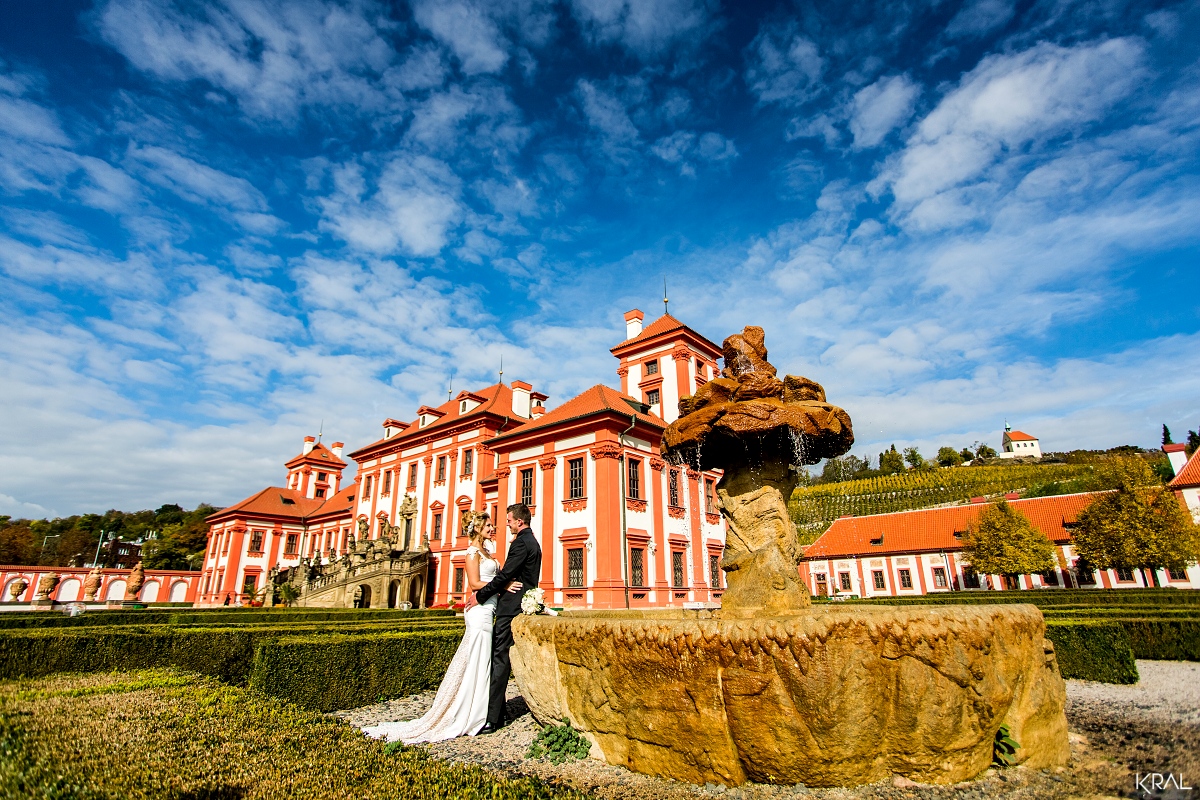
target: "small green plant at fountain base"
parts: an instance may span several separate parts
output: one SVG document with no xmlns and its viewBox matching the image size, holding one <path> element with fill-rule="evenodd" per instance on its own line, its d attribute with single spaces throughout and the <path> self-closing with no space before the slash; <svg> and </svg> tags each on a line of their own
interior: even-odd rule
<svg viewBox="0 0 1200 800">
<path fill-rule="evenodd" d="M 1016 751 L 1020 746 L 1018 742 L 1011 737 L 1011 732 L 1006 724 L 1002 724 L 996 734 L 994 741 L 994 747 L 992 765 L 1000 767 L 1010 767 L 1016 764 Z"/>
<path fill-rule="evenodd" d="M 568 722 L 558 726 L 544 726 L 529 747 L 526 754 L 526 758 L 539 758 L 546 757 L 553 764 L 558 765 L 568 761 L 586 758 L 590 750 L 590 742 L 578 732 L 573 729 Z"/>
</svg>

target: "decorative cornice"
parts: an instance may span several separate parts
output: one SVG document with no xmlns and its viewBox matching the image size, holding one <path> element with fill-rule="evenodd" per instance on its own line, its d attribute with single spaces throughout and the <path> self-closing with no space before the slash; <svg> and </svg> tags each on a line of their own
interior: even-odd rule
<svg viewBox="0 0 1200 800">
<path fill-rule="evenodd" d="M 626 366 L 620 366 L 617 370 L 618 376 L 623 378 L 627 376 L 629 372 L 629 368 Z"/>
<path fill-rule="evenodd" d="M 672 349 L 671 356 L 675 361 L 684 361 L 689 360 L 692 356 L 692 351 L 685 346 L 679 345 Z"/>
<path fill-rule="evenodd" d="M 475 446 L 477 450 L 481 455 L 494 455 L 495 451 L 489 446 L 485 443 L 480 443 Z"/>
<path fill-rule="evenodd" d="M 557 465 L 557 457 L 553 456 L 547 456 L 539 459 L 538 464 L 543 471 L 554 469 Z"/>
<path fill-rule="evenodd" d="M 440 480 L 436 480 L 432 483 L 434 487 L 442 487 L 446 485 L 447 481 L 444 479 Z"/>
<path fill-rule="evenodd" d="M 661 458 L 657 456 L 652 456 L 649 461 L 649 464 L 652 469 L 657 472 L 662 472 L 666 466 L 666 462 Z"/>
<path fill-rule="evenodd" d="M 668 515 L 674 519 L 684 519 L 686 515 L 685 508 L 670 506 L 668 509 Z"/>
<path fill-rule="evenodd" d="M 497 478 L 501 478 L 505 479 L 509 477 L 511 473 L 511 468 L 506 466 L 495 469 L 494 474 Z"/>
<path fill-rule="evenodd" d="M 617 445 L 610 442 L 603 442 L 588 449 L 593 460 L 606 459 L 619 459 L 622 454 L 622 449 Z"/>
<path fill-rule="evenodd" d="M 721 517 L 719 513 L 712 513 L 706 512 L 705 515 L 706 521 L 710 524 L 719 524 Z"/>
<path fill-rule="evenodd" d="M 630 498 L 626 498 L 626 506 L 628 510 L 638 512 L 645 512 L 648 507 L 647 501 Z"/>
<path fill-rule="evenodd" d="M 576 499 L 563 500 L 562 503 L 564 511 L 569 512 L 578 512 L 586 509 L 587 505 L 587 498 L 578 498 Z"/>
<path fill-rule="evenodd" d="M 427 455 L 422 458 L 422 460 L 427 469 L 429 468 L 433 461 L 433 455 Z"/>
</svg>

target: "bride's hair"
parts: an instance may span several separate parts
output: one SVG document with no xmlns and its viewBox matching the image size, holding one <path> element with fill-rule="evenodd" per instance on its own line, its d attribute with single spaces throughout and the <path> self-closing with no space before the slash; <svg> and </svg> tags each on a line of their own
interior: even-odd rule
<svg viewBox="0 0 1200 800">
<path fill-rule="evenodd" d="M 486 556 L 490 558 L 492 557 L 485 547 L 485 541 L 484 530 L 490 518 L 486 512 L 473 512 L 468 519 L 466 527 L 470 544 L 474 545 Z"/>
</svg>

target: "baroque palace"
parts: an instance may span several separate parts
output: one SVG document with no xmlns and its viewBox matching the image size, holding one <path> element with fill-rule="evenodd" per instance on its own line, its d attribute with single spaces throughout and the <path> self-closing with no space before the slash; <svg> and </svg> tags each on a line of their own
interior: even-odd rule
<svg viewBox="0 0 1200 800">
<path fill-rule="evenodd" d="M 302 452 L 286 463 L 287 475 L 284 487 L 269 487 L 213 515 L 197 606 L 243 603 L 262 595 L 273 582 L 292 583 L 301 605 L 383 607 L 444 605 L 463 601 L 467 539 L 462 524 L 466 511 L 485 510 L 498 520 L 500 557 L 507 547 L 503 521 L 507 505 L 521 501 L 533 510 L 532 528 L 543 549 L 541 586 L 553 605 L 598 608 L 655 607 L 719 601 L 724 581 L 719 567 L 726 531 L 716 504 L 715 485 L 721 474 L 666 465 L 658 450 L 662 432 L 678 415 L 678 401 L 717 375 L 721 348 L 667 313 L 643 328 L 644 315 L 635 309 L 626 314 L 626 339 L 610 350 L 617 359 L 621 390 L 598 384 L 549 411 L 546 396 L 521 380 L 463 392 L 437 407 L 421 406 L 412 421 L 383 420 L 383 438 L 345 455 L 359 467 L 354 482 L 343 487 L 343 442 L 326 446 L 306 436 Z"/>
</svg>

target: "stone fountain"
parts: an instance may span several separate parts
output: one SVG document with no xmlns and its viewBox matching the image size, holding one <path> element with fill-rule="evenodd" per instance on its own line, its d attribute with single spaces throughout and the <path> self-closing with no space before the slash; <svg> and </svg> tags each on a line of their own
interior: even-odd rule
<svg viewBox="0 0 1200 800">
<path fill-rule="evenodd" d="M 948 784 L 974 778 L 990 766 L 996 732 L 1004 723 L 1021 746 L 1016 758 L 1037 769 L 1064 764 L 1069 755 L 1064 707 L 1065 690 L 1040 612 L 1031 605 L 949 606 L 814 606 L 797 569 L 801 550 L 785 503 L 797 484 L 798 467 L 847 452 L 854 439 L 847 412 L 826 402 L 823 387 L 803 377 L 779 377 L 768 361 L 762 328 L 749 327 L 724 341 L 724 373 L 680 403 L 681 417 L 663 433 L 663 456 L 674 462 L 724 472 L 716 490 L 729 531 L 722 565 L 728 584 L 720 611 L 582 611 L 555 617 L 519 617 L 514 623 L 513 669 L 532 712 L 541 723 L 568 721 L 593 742 L 592 756 L 639 772 L 698 783 L 801 783 L 811 786 L 852 786 L 900 775 L 919 782 Z"/>
</svg>

